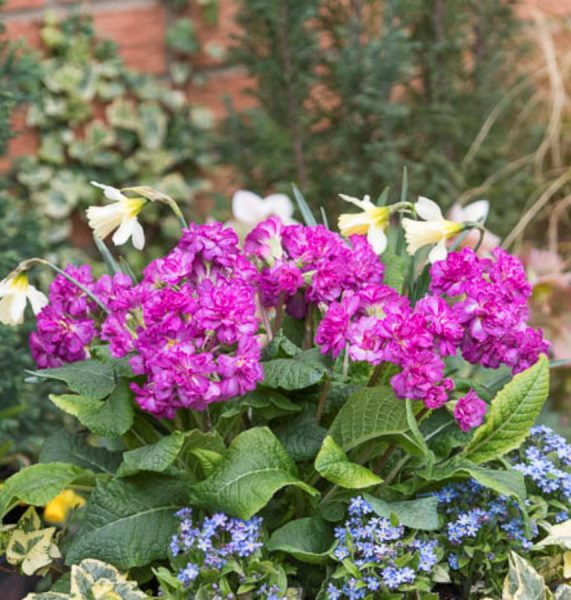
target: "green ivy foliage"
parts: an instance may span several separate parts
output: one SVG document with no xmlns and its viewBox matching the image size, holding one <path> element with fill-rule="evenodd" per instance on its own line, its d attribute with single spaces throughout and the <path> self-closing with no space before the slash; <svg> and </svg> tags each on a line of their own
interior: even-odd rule
<svg viewBox="0 0 571 600">
<path fill-rule="evenodd" d="M 231 108 L 220 143 L 226 160 L 238 168 L 246 186 L 259 191 L 276 188 L 287 191 L 294 180 L 314 205 L 324 204 L 333 214 L 341 208 L 336 193 L 377 196 L 385 187 L 399 180 L 404 165 L 411 176 L 411 193 L 431 197 L 447 207 L 465 190 L 476 187 L 518 158 L 534 151 L 541 139 L 542 127 L 521 126 L 516 118 L 534 90 L 524 82 L 518 93 L 511 93 L 527 73 L 519 68 L 524 50 L 519 23 L 510 0 L 457 1 L 431 0 L 358 0 L 351 2 L 316 0 L 269 3 L 264 0 L 242 0 L 237 18 L 243 29 L 232 55 L 235 64 L 243 66 L 257 83 L 251 91 L 261 106 L 239 113 Z M 533 167 L 529 165 L 509 172 L 484 193 L 492 202 L 491 228 L 501 234 L 509 231 L 522 212 L 525 201 L 534 191 Z M 489 114 L 504 100 L 508 104 L 472 158 L 467 154 Z"/>
<path fill-rule="evenodd" d="M 189 106 L 183 93 L 161 83 L 151 76 L 135 73 L 127 68 L 118 55 L 116 44 L 96 39 L 91 17 L 80 14 L 73 14 L 60 22 L 52 15 L 47 16 L 42 32 L 45 54 L 42 60 L 41 92 L 28 112 L 28 122 L 41 136 L 37 155 L 22 158 L 15 163 L 11 174 L 12 192 L 15 197 L 27 199 L 47 218 L 43 226 L 50 244 L 59 244 L 69 237 L 74 213 L 89 204 L 100 202 L 101 193 L 88 184 L 93 180 L 122 188 L 134 182 L 153 185 L 188 207 L 195 194 L 208 186 L 202 174 L 210 163 L 206 130 L 211 126 L 207 112 Z M 168 219 L 160 222 L 156 220 L 154 228 L 162 235 L 167 235 L 172 224 Z"/>
</svg>

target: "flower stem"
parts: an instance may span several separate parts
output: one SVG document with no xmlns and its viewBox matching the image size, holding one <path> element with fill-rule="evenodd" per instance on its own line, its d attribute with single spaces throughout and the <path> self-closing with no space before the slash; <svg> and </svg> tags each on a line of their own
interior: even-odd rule
<svg viewBox="0 0 571 600">
<path fill-rule="evenodd" d="M 104 312 L 108 314 L 109 310 L 99 298 L 73 277 L 49 261 L 39 258 L 33 258 L 22 262 L 16 270 L 19 271 L 23 271 L 28 269 L 36 264 L 46 265 L 80 289 L 83 292 L 101 308 Z"/>
<path fill-rule="evenodd" d="M 304 349 L 310 348 L 313 340 L 313 327 L 314 305 L 311 303 L 309 303 L 305 320 L 305 328 Z"/>
<path fill-rule="evenodd" d="M 375 367 L 367 384 L 367 387 L 375 387 L 378 382 L 382 372 L 383 364 L 384 363 L 381 363 Z"/>
<path fill-rule="evenodd" d="M 386 450 L 380 457 L 374 469 L 373 469 L 375 473 L 380 474 L 387 462 L 390 456 L 396 447 L 396 443 L 390 443 Z"/>
<path fill-rule="evenodd" d="M 274 320 L 273 329 L 273 333 L 276 334 L 280 330 L 282 322 L 283 313 L 285 298 L 284 292 L 281 292 L 278 299 L 278 305 L 276 309 L 276 315 Z"/>
<path fill-rule="evenodd" d="M 331 383 L 331 379 L 327 376 L 322 387 L 320 395 L 318 402 L 316 414 L 316 423 L 319 424 L 324 410 L 327 397 L 330 387 Z"/>
</svg>

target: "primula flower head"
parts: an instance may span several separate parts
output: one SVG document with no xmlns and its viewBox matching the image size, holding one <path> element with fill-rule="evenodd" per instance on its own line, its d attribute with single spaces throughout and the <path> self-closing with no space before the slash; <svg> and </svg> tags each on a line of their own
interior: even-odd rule
<svg viewBox="0 0 571 600">
<path fill-rule="evenodd" d="M 479 398 L 474 390 L 470 390 L 467 394 L 459 399 L 456 404 L 454 410 L 454 416 L 459 426 L 462 431 L 468 431 L 473 428 L 478 427 L 483 421 L 487 410 L 487 406 L 485 402 Z"/>
</svg>

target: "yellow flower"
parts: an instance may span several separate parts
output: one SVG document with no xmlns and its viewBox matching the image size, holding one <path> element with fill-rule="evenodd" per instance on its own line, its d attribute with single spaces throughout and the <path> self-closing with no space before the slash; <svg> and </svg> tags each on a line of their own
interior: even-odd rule
<svg viewBox="0 0 571 600">
<path fill-rule="evenodd" d="M 363 212 L 347 214 L 341 214 L 338 221 L 338 226 L 342 235 L 346 237 L 356 234 L 367 235 L 367 239 L 376 254 L 381 254 L 386 249 L 387 243 L 387 238 L 384 231 L 389 224 L 390 208 L 385 206 L 379 207 L 374 205 L 367 194 L 362 200 L 342 194 L 339 194 L 342 199 L 359 207 Z"/>
<path fill-rule="evenodd" d="M 432 263 L 446 258 L 447 254 L 446 241 L 464 230 L 464 224 L 448 220 L 444 218 L 440 209 L 437 204 L 427 198 L 420 197 L 415 205 L 416 213 L 425 221 L 420 221 L 404 218 L 402 222 L 407 242 L 407 250 L 410 255 L 414 255 L 420 248 L 430 245 L 434 245 L 427 259 Z"/>
<path fill-rule="evenodd" d="M 83 497 L 77 494 L 72 489 L 66 489 L 48 503 L 44 510 L 44 518 L 48 521 L 55 523 L 62 523 L 65 521 L 70 510 L 81 507 L 87 502 Z"/>
<path fill-rule="evenodd" d="M 92 181 L 93 185 L 103 190 L 106 198 L 114 202 L 106 206 L 90 206 L 86 211 L 89 224 L 98 238 L 104 239 L 115 231 L 112 240 L 116 246 L 124 244 L 131 238 L 134 247 L 139 250 L 143 249 L 145 242 L 144 231 L 137 218 L 146 201 L 143 197 L 131 198 L 124 195 L 119 189 Z"/>
<path fill-rule="evenodd" d="M 27 301 L 29 301 L 35 314 L 37 314 L 48 302 L 47 297 L 33 286 L 29 284 L 28 277 L 25 272 L 17 272 L 10 275 L 0 282 L 0 322 L 10 325 L 17 325 L 23 322 L 24 313 Z"/>
</svg>

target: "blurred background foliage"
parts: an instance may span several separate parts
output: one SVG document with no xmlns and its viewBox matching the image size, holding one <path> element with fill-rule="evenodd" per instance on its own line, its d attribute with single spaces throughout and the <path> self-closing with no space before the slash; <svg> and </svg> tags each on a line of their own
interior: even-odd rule
<svg viewBox="0 0 571 600">
<path fill-rule="evenodd" d="M 265 190 L 271 185 L 287 191 L 290 182 L 296 180 L 312 203 L 323 204 L 332 212 L 338 211 L 337 192 L 378 195 L 386 186 L 394 186 L 406 164 L 413 195 L 422 193 L 447 207 L 471 189 L 491 200 L 493 208 L 488 225 L 497 233 L 507 235 L 523 213 L 564 169 L 565 162 L 550 154 L 551 105 L 555 99 L 542 91 L 550 89 L 545 32 L 538 52 L 535 27 L 524 26 L 515 13 L 515 3 L 508 0 L 456 0 L 402 0 L 370 1 L 314 0 L 274 3 L 263 0 L 243 0 L 237 17 L 243 31 L 232 54 L 233 62 L 246 68 L 257 84 L 250 90 L 259 105 L 250 111 L 236 112 L 229 103 L 230 114 L 220 140 L 224 161 L 236 166 L 248 187 Z M 540 59 L 541 65 L 533 64 L 531 57 Z"/>
<path fill-rule="evenodd" d="M 230 60 L 250 76 L 256 108 L 239 112 L 228 98 L 227 116 L 217 127 L 206 109 L 189 104 L 182 90 L 202 76 L 193 63 L 201 50 L 196 23 L 187 14 L 183 0 L 165 0 L 176 14 L 166 33 L 170 81 L 130 71 L 119 57 L 114 43 L 96 38 L 90 16 L 76 13 L 60 21 L 49 15 L 42 29 L 43 52 L 39 56 L 14 43 L 0 42 L 0 154 L 5 153 L 10 131 L 10 115 L 15 106 L 28 104 L 27 120 L 40 137 L 38 154 L 18 159 L 0 179 L 0 274 L 9 272 L 22 258 L 48 252 L 61 263 L 87 259 L 94 250 L 82 211 L 86 205 L 101 202 L 101 194 L 88 183 L 93 180 L 116 186 L 149 184 L 175 197 L 191 221 L 206 217 L 196 199 L 223 200 L 209 216 L 226 219 L 230 205 L 216 178 L 218 166 L 231 171 L 236 185 L 262 194 L 278 190 L 291 194 L 291 182 L 297 183 L 313 207 L 325 206 L 332 224 L 341 205 L 336 193 L 377 196 L 388 185 L 397 195 L 403 166 L 407 165 L 411 195 L 423 194 L 446 206 L 486 197 L 493 203 L 488 228 L 507 238 L 510 249 L 522 255 L 534 283 L 533 319 L 556 341 L 558 358 L 571 351 L 571 235 L 571 147 L 569 135 L 570 108 L 567 94 L 571 52 L 558 49 L 553 39 L 561 26 L 540 16 L 523 24 L 510 0 L 304 0 L 240 0 L 236 18 L 244 33 L 236 37 Z M 47 399 L 29 396 L 21 371 L 31 365 L 26 343 L 29 330 L 2 328 L 0 332 L 0 429 L 31 457 L 45 433 L 56 425 Z M 135 268 L 170 244 L 178 232 L 178 224 L 167 214 L 152 207 L 143 214 L 150 244 L 144 256 L 133 251 L 126 256 Z M 555 371 L 556 408 L 563 413 L 571 391 L 569 369 Z M 217 0 L 201 0 L 207 20 L 217 20 Z M 3 410 L 22 410 L 25 416 L 5 418 Z"/>
</svg>

